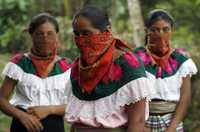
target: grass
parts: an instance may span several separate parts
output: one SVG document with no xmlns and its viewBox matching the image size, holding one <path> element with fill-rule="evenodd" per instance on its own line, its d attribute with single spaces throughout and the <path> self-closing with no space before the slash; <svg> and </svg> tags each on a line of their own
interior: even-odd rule
<svg viewBox="0 0 200 132">
<path fill-rule="evenodd" d="M 0 113 L 0 132 L 9 132 L 9 128 L 11 120 L 12 119 L 1 112 Z"/>
</svg>

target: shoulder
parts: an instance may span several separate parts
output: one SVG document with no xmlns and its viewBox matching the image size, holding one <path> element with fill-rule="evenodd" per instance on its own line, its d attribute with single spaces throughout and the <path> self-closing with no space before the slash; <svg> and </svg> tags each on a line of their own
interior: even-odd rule
<svg viewBox="0 0 200 132">
<path fill-rule="evenodd" d="M 13 56 L 10 60 L 11 63 L 21 68 L 23 71 L 30 70 L 30 68 L 33 69 L 32 66 L 33 68 L 32 64 L 33 65 L 31 60 L 28 55 L 28 53 L 18 53 L 14 55 Z"/>
<path fill-rule="evenodd" d="M 188 75 L 192 76 L 192 75 L 196 74 L 198 70 L 197 71 L 197 67 L 191 58 L 189 53 L 183 48 L 176 48 L 172 54 L 172 58 L 174 58 L 177 62 L 178 64 L 179 62 L 179 73 L 181 77 L 186 77 Z"/>
<path fill-rule="evenodd" d="M 178 55 L 185 58 L 190 58 L 190 56 L 189 52 L 188 52 L 183 48 L 175 48 L 174 50 L 174 54 Z"/>
<path fill-rule="evenodd" d="M 186 52 L 186 50 L 182 48 L 175 48 L 171 55 L 171 58 L 175 60 L 180 64 L 184 63 L 184 62 L 190 58 L 190 56 L 188 52 Z"/>
<path fill-rule="evenodd" d="M 7 76 L 12 79 L 15 80 L 20 80 L 18 79 L 22 78 L 23 74 L 24 74 L 24 70 L 23 69 L 24 63 L 26 63 L 27 58 L 23 53 L 19 53 L 14 55 L 13 56 L 4 68 L 2 74 L 2 75 Z"/>
<path fill-rule="evenodd" d="M 24 55 L 26 54 L 20 53 L 16 53 L 18 54 L 14 54 L 12 58 L 11 57 L 10 62 L 15 63 L 13 64 L 18 64 L 27 59 L 28 58 Z"/>
<path fill-rule="evenodd" d="M 144 65 L 140 58 L 133 53 L 131 52 L 126 52 L 120 56 L 120 58 L 115 61 L 115 63 L 120 65 L 122 68 L 124 73 L 126 73 L 130 75 L 130 76 L 134 76 L 136 77 L 137 75 L 137 79 L 139 77 L 145 77 L 146 75 Z"/>
</svg>

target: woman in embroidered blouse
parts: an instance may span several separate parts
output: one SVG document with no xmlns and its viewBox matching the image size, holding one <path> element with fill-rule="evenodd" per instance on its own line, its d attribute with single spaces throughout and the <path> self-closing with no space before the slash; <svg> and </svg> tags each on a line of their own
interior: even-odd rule
<svg viewBox="0 0 200 132">
<path fill-rule="evenodd" d="M 117 130 L 119 131 L 138 132 L 142 132 L 144 127 L 145 116 L 148 117 L 148 108 L 144 105 L 148 104 L 150 92 L 150 86 L 142 63 L 136 56 L 132 54 L 130 49 L 121 41 L 113 37 L 111 33 L 111 26 L 109 22 L 109 19 L 105 12 L 95 7 L 85 7 L 78 12 L 74 17 L 73 22 L 73 29 L 75 36 L 75 41 L 77 46 L 80 51 L 81 55 L 76 61 L 71 71 L 70 80 L 67 85 L 69 87 L 67 92 L 68 96 L 65 118 L 66 121 L 72 123 L 73 127 L 76 132 L 105 132 Z"/>
<path fill-rule="evenodd" d="M 29 53 L 22 54 L 18 54 L 12 58 L 10 62 L 6 66 L 2 74 L 5 75 L 5 79 L 1 87 L 0 92 L 0 109 L 6 114 L 13 117 L 10 132 L 24 132 L 28 131 L 33 132 L 50 132 L 54 131 L 59 132 L 64 132 L 64 124 L 63 117 L 65 109 L 66 99 L 66 76 L 68 73 L 69 64 L 68 64 L 66 59 L 57 56 L 58 38 L 58 30 L 59 32 L 58 24 L 54 17 L 46 13 L 42 13 L 33 17 L 29 26 L 28 30 L 32 38 L 33 45 Z M 15 87 L 16 87 L 14 95 L 9 104 L 8 99 Z"/>
<path fill-rule="evenodd" d="M 172 48 L 171 42 L 172 30 L 174 25 L 174 21 L 171 15 L 163 10 L 157 9 L 150 12 L 146 20 L 146 47 L 142 47 L 135 49 L 135 53 L 141 58 L 144 63 L 147 75 L 154 87 L 156 93 L 151 97 L 153 98 L 150 104 L 150 116 L 146 123 L 146 132 L 183 132 L 183 127 L 182 122 L 186 114 L 187 109 L 190 102 L 191 91 L 190 84 L 190 80 L 191 76 L 197 72 L 196 66 L 192 60 L 183 49 L 177 48 L 179 49 Z"/>
</svg>

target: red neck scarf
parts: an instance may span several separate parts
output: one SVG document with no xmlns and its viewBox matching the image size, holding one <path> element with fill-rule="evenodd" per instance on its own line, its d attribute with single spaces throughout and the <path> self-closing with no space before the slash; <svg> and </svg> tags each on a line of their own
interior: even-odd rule
<svg viewBox="0 0 200 132">
<path fill-rule="evenodd" d="M 104 33 L 87 36 L 76 37 L 76 43 L 81 52 L 81 57 L 78 61 L 78 66 L 77 64 L 78 72 L 78 78 L 79 84 L 83 91 L 86 91 L 87 93 L 91 93 L 95 87 L 100 81 L 103 77 L 107 71 L 108 71 L 112 61 L 112 57 L 115 46 L 116 40 L 113 39 L 111 34 L 108 32 L 104 32 Z M 86 64 L 86 65 L 83 64 L 83 60 Z"/>
<path fill-rule="evenodd" d="M 39 41 L 34 42 L 33 47 L 32 49 L 31 47 L 30 56 L 31 60 L 33 63 L 36 69 L 36 74 L 40 77 L 44 78 L 48 76 L 49 72 L 51 71 L 53 67 L 55 62 L 55 58 L 57 54 L 57 43 L 55 43 L 55 41 L 50 40 L 45 43 L 46 44 L 41 44 L 41 42 Z"/>
<path fill-rule="evenodd" d="M 154 64 L 158 64 L 162 69 L 166 69 L 169 64 L 169 60 L 170 56 L 173 51 L 174 50 L 170 48 L 169 50 L 164 56 L 160 57 L 151 52 L 148 48 L 147 46 L 147 52 L 150 56 L 152 60 L 152 61 Z"/>
<path fill-rule="evenodd" d="M 158 35 L 154 35 L 150 34 L 148 36 L 147 51 L 148 53 L 151 57 L 154 63 L 157 63 L 160 67 L 164 69 L 168 66 L 169 62 L 168 63 L 169 59 L 169 58 L 172 52 L 172 49 L 170 45 L 170 38 L 169 34 Z"/>
</svg>

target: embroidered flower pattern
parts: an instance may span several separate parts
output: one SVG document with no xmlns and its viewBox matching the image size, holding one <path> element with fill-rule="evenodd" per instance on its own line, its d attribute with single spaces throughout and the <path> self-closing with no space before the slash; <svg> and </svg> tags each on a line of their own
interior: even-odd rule
<svg viewBox="0 0 200 132">
<path fill-rule="evenodd" d="M 142 50 L 138 50 L 137 55 L 142 59 L 145 66 L 151 63 L 151 59 L 150 56 L 143 51 Z"/>
<path fill-rule="evenodd" d="M 78 68 L 78 60 L 75 60 L 73 64 L 72 63 L 72 67 L 73 67 L 75 68 L 72 68 L 71 75 L 71 77 L 77 80 L 78 80 L 78 73 L 79 75 Z"/>
<path fill-rule="evenodd" d="M 60 67 L 64 73 L 66 71 L 72 66 L 69 64 L 68 64 L 66 59 L 62 59 L 64 60 L 61 60 L 58 62 L 60 66 Z"/>
<path fill-rule="evenodd" d="M 169 63 L 168 62 L 168 66 L 164 69 L 168 74 L 172 74 L 173 72 L 173 71 Z"/>
<path fill-rule="evenodd" d="M 169 63 L 170 63 L 173 69 L 177 69 L 178 62 L 176 61 L 178 60 L 176 60 L 171 57 L 169 59 Z"/>
<path fill-rule="evenodd" d="M 129 64 L 130 65 L 134 68 L 138 68 L 139 66 L 139 62 L 137 58 L 136 59 L 136 55 L 135 57 L 132 53 L 128 52 L 126 52 L 124 55 L 124 57 L 127 61 Z"/>
<path fill-rule="evenodd" d="M 121 69 L 120 65 L 113 63 L 112 62 L 110 69 L 104 77 L 102 81 L 106 84 L 108 84 L 110 80 L 112 81 L 116 81 L 120 80 L 120 79 L 122 76 L 122 67 Z"/>
<path fill-rule="evenodd" d="M 166 71 L 169 75 L 173 73 L 173 70 L 176 70 L 178 66 L 178 61 L 174 59 L 171 57 L 170 57 L 168 61 L 168 67 L 167 65 L 165 69 L 163 69 L 159 66 L 157 67 L 156 72 L 156 77 L 162 77 L 163 71 Z M 148 64 L 153 64 L 151 59 L 150 56 L 145 52 L 147 51 L 142 50 L 138 50 L 136 53 L 142 60 L 145 66 L 150 65 Z M 176 51 L 180 54 L 181 54 L 185 55 L 186 53 L 184 49 L 180 48 L 175 50 Z"/>
<path fill-rule="evenodd" d="M 160 67 L 158 67 L 156 73 L 156 77 L 162 77 L 162 68 Z"/>
</svg>

